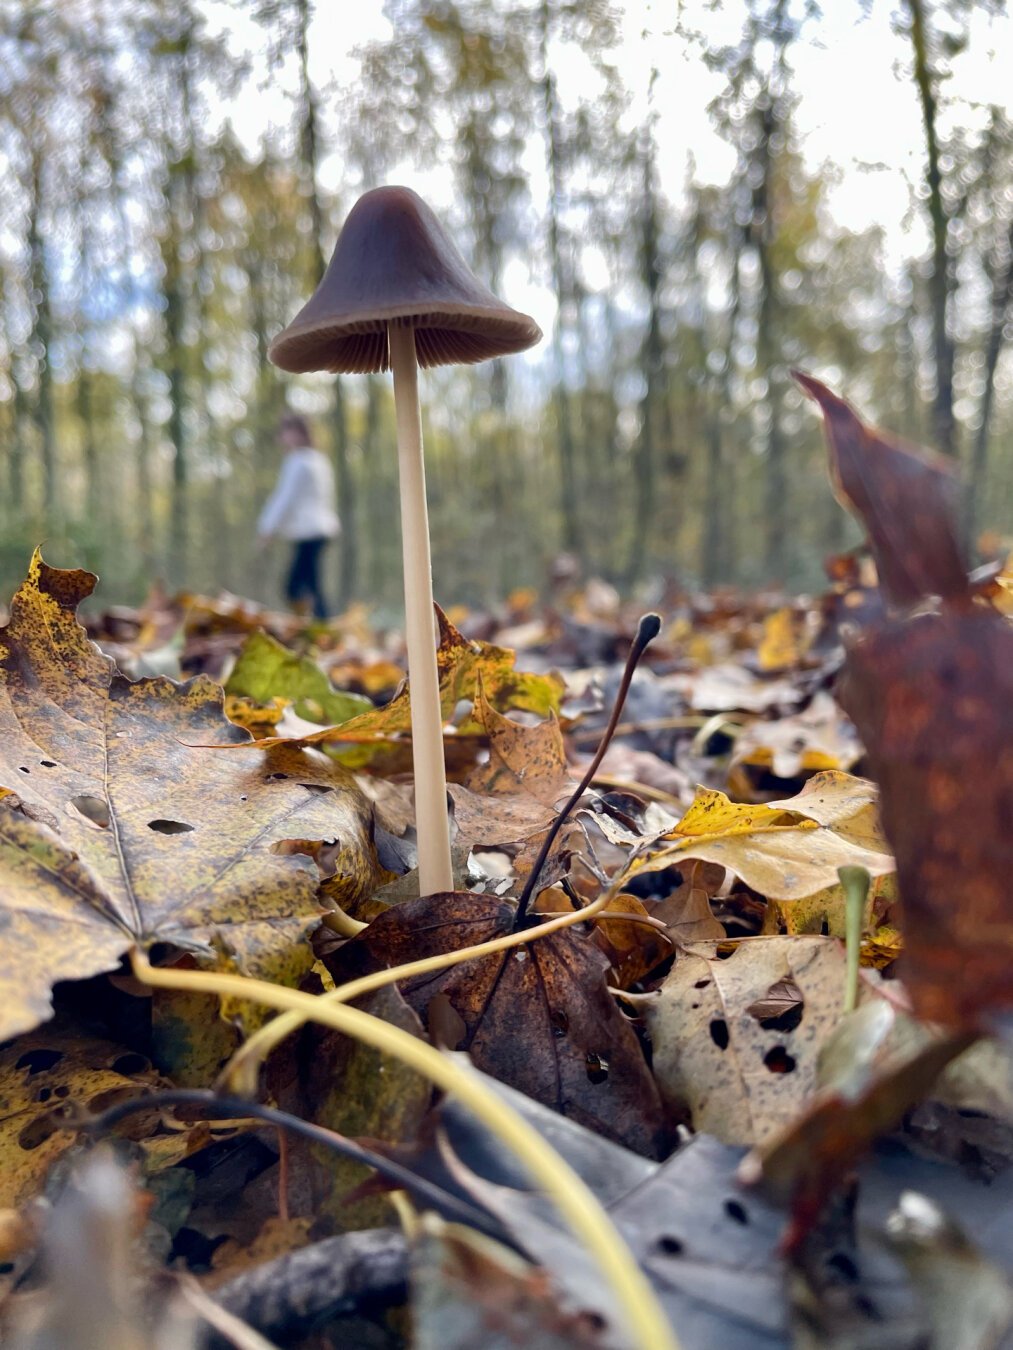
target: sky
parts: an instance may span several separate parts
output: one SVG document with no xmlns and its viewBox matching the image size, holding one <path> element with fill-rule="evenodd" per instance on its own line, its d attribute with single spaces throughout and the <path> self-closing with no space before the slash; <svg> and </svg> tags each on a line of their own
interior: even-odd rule
<svg viewBox="0 0 1013 1350">
<path fill-rule="evenodd" d="M 808 168 L 833 167 L 828 206 L 837 223 L 855 232 L 877 224 L 884 229 L 886 264 L 894 266 L 926 249 L 928 236 L 923 212 L 912 208 L 911 188 L 922 180 L 925 142 L 916 90 L 910 77 L 908 41 L 895 31 L 899 0 L 823 0 L 821 17 L 806 23 L 792 51 L 793 87 L 799 101 L 795 124 Z M 702 182 L 724 182 L 733 168 L 733 152 L 714 132 L 706 108 L 723 84 L 675 26 L 702 31 L 712 43 L 734 42 L 739 34 L 745 3 L 734 0 L 627 0 L 621 4 L 623 38 L 616 61 L 631 96 L 630 119 L 644 114 L 652 65 L 659 71 L 655 91 L 660 181 L 665 192 L 675 203 L 691 169 Z M 311 77 L 320 91 L 353 85 L 358 72 L 357 49 L 370 42 L 395 39 L 381 0 L 318 0 L 310 38 Z M 980 4 L 973 14 L 970 44 L 954 61 L 946 94 L 974 106 L 963 115 L 983 117 L 990 102 L 1010 107 L 1013 97 L 1013 19 L 993 16 Z M 287 125 L 291 110 L 285 86 L 291 72 L 276 74 L 253 98 L 248 94 L 224 109 L 242 140 L 252 147 L 268 127 Z M 225 35 L 237 51 L 256 52 L 263 44 L 263 30 L 227 0 L 204 0 L 210 28 Z M 519 273 L 510 278 L 513 300 L 542 320 L 551 320 L 553 304 L 543 284 Z M 411 169 L 401 177 L 438 208 L 452 200 L 449 174 Z M 320 169 L 325 188 L 338 185 L 342 170 L 337 154 Z M 608 283 L 587 258 L 587 282 L 593 290 Z M 579 72 L 558 70 L 560 88 L 566 87 Z M 544 191 L 534 156 L 532 191 Z"/>
</svg>

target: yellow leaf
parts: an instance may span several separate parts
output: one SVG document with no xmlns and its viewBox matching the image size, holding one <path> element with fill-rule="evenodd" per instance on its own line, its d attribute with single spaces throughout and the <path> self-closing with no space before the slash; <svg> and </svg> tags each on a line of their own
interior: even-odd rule
<svg viewBox="0 0 1013 1350">
<path fill-rule="evenodd" d="M 773 612 L 764 620 L 763 631 L 757 654 L 759 668 L 767 672 L 778 671 L 797 665 L 808 646 L 807 636 L 792 608 L 786 607 Z"/>
<path fill-rule="evenodd" d="M 770 900 L 801 900 L 837 883 L 837 868 L 845 864 L 863 865 L 875 879 L 893 871 L 894 864 L 878 822 L 876 787 L 867 781 L 838 772 L 817 773 L 796 797 L 764 805 L 732 803 L 723 793 L 702 787 L 679 824 L 662 834 L 628 864 L 625 877 L 680 865 L 682 859 L 695 858 L 727 867 L 753 889 Z"/>
</svg>

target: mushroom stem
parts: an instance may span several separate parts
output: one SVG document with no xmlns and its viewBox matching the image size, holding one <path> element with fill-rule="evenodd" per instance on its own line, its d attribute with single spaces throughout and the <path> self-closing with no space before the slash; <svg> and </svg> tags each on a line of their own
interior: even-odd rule
<svg viewBox="0 0 1013 1350">
<path fill-rule="evenodd" d="M 439 691 L 424 463 L 418 392 L 418 372 L 414 331 L 410 323 L 388 324 L 390 359 L 393 377 L 398 447 L 404 584 L 420 890 L 421 895 L 454 890 L 449 835 L 442 716 Z"/>
</svg>

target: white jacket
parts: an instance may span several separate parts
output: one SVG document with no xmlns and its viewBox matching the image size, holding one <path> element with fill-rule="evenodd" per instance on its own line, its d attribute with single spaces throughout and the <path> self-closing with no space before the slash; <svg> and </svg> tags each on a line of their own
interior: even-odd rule
<svg viewBox="0 0 1013 1350">
<path fill-rule="evenodd" d="M 258 533 L 263 536 L 276 535 L 291 541 L 333 537 L 340 532 L 340 522 L 336 511 L 333 470 L 326 456 L 313 447 L 303 447 L 285 452 L 276 487 L 262 510 L 258 523 Z"/>
</svg>

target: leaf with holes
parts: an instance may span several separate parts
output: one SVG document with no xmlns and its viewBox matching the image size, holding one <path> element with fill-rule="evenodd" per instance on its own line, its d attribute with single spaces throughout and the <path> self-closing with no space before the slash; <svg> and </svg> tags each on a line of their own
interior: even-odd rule
<svg viewBox="0 0 1013 1350">
<path fill-rule="evenodd" d="M 0 632 L 0 786 L 9 791 L 0 806 L 0 1040 L 31 1028 L 47 1017 L 52 984 L 112 969 L 131 944 L 164 941 L 211 957 L 217 940 L 248 974 L 260 969 L 307 932 L 320 914 L 318 853 L 328 840 L 329 894 L 354 896 L 372 887 L 377 869 L 370 836 L 371 808 L 348 774 L 285 744 L 265 753 L 224 718 L 221 689 L 205 676 L 180 685 L 162 677 L 128 682 L 87 638 L 74 613 L 96 580 L 87 572 L 49 568 L 36 553 L 27 579 L 13 599 L 9 625 Z M 193 748 L 193 744 L 226 739 L 238 747 L 229 755 Z"/>
<path fill-rule="evenodd" d="M 484 1071 L 602 1134 L 650 1156 L 656 1156 L 661 1136 L 661 1113 L 657 1091 L 632 1028 L 605 987 L 606 958 L 587 938 L 565 929 L 531 944 L 400 983 L 403 995 L 425 1024 L 431 1000 L 442 994 L 466 1027 L 460 1045 Z M 403 903 L 375 918 L 370 926 L 328 959 L 328 967 L 339 985 L 361 974 L 496 938 L 512 930 L 516 910 L 512 904 L 471 893 L 449 893 Z"/>
<path fill-rule="evenodd" d="M 683 866 L 683 860 L 699 859 L 727 867 L 761 895 L 774 900 L 802 900 L 837 883 L 837 868 L 847 864 L 864 866 L 874 878 L 893 872 L 894 864 L 878 822 L 875 786 L 867 781 L 838 772 L 816 774 L 797 796 L 763 805 L 734 803 L 720 791 L 702 788 L 681 820 L 633 857 L 625 870 L 624 881 L 643 872 Z"/>
<path fill-rule="evenodd" d="M 727 959 L 718 959 L 716 944 L 697 944 L 693 954 L 680 955 L 657 996 L 644 1000 L 644 1016 L 654 1046 L 653 1067 L 664 1097 L 674 1105 L 689 1107 L 695 1129 L 713 1134 L 727 1143 L 753 1143 L 764 1140 L 792 1119 L 815 1086 L 819 1050 L 841 1018 L 846 961 L 840 945 L 831 939 L 771 937 L 742 942 Z"/>
<path fill-rule="evenodd" d="M 82 1035 L 78 1027 L 47 1027 L 23 1036 L 0 1052 L 0 1207 L 20 1205 L 37 1195 L 52 1163 L 79 1141 L 77 1122 L 85 1115 L 99 1113 L 117 1102 L 170 1085 L 156 1073 L 145 1056 L 116 1043 Z M 212 1128 L 206 1121 L 185 1124 L 173 1118 L 170 1129 L 165 1129 L 159 1111 L 148 1111 L 128 1118 L 116 1132 L 139 1143 L 146 1171 L 156 1171 L 174 1164 L 214 1141 L 215 1136 L 236 1134 L 235 1121 Z"/>
</svg>

